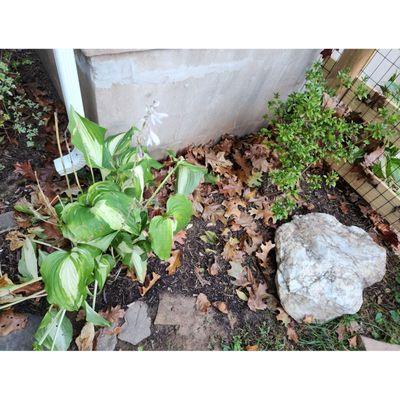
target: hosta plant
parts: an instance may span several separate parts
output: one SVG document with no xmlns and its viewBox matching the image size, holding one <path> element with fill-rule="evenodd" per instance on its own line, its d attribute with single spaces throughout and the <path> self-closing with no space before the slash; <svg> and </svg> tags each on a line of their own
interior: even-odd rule
<svg viewBox="0 0 400 400">
<path fill-rule="evenodd" d="M 42 321 L 36 334 L 35 349 L 47 349 L 64 350 L 69 347 L 72 337 L 72 326 L 65 312 L 84 310 L 87 322 L 99 326 L 108 326 L 109 322 L 95 311 L 95 297 L 103 288 L 110 272 L 119 261 L 133 271 L 141 284 L 145 281 L 149 254 L 153 253 L 163 261 L 170 257 L 174 235 L 187 227 L 192 215 L 192 204 L 188 197 L 198 185 L 207 170 L 189 163 L 183 159 L 172 156 L 173 164 L 162 182 L 156 187 L 154 183 L 153 172 L 163 166 L 149 155 L 144 145 L 147 136 L 147 144 L 157 143 L 158 138 L 150 128 L 152 123 L 158 122 L 163 115 L 151 109 L 142 122 L 141 129 L 133 128 L 124 133 L 106 138 L 105 129 L 71 110 L 69 126 L 72 142 L 84 155 L 87 164 L 92 171 L 92 178 L 98 175 L 102 178 L 74 197 L 60 200 L 54 207 L 47 203 L 50 213 L 54 215 L 59 229 L 71 245 L 67 248 L 55 248 L 50 254 L 38 249 L 36 244 L 43 242 L 27 237 L 23 247 L 19 271 L 27 283 L 42 279 L 50 308 Z M 158 215 L 152 216 L 149 212 L 157 200 L 157 195 L 174 174 L 175 176 L 175 193 L 168 198 L 165 209 Z M 33 213 L 20 205 L 16 209 Z M 94 173 L 96 168 L 101 174 Z"/>
</svg>

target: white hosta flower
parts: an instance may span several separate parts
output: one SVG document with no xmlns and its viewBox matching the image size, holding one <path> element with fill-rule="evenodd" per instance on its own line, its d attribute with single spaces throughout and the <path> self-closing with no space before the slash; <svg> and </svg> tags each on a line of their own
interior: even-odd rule
<svg viewBox="0 0 400 400">
<path fill-rule="evenodd" d="M 149 128 L 149 132 L 147 137 L 146 146 L 150 147 L 150 146 L 154 145 L 156 146 L 160 145 L 160 140 L 159 138 L 154 132 L 151 128 Z"/>
</svg>

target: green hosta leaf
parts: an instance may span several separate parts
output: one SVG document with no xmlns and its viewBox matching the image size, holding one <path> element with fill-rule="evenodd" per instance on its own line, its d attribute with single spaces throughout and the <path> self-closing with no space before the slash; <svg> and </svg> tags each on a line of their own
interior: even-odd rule
<svg viewBox="0 0 400 400">
<path fill-rule="evenodd" d="M 153 176 L 151 170 L 152 169 L 161 169 L 163 165 L 151 157 L 146 153 L 145 152 L 142 160 L 141 160 L 139 165 L 143 168 L 144 176 L 144 182 L 147 183 L 153 181 Z"/>
<path fill-rule="evenodd" d="M 104 252 L 108 249 L 111 243 L 117 234 L 119 232 L 113 232 L 105 236 L 85 243 L 96 248 Z"/>
<path fill-rule="evenodd" d="M 177 223 L 176 230 L 177 232 L 185 228 L 188 224 L 193 214 L 193 207 L 191 202 L 185 195 L 181 194 L 175 194 L 170 197 L 167 202 L 167 215 L 174 217 Z"/>
<path fill-rule="evenodd" d="M 112 230 L 123 230 L 136 235 L 139 235 L 141 231 L 141 225 L 140 208 L 136 200 L 121 192 L 105 192 L 98 196 L 95 205 L 90 211 L 95 215 L 102 220 L 112 228 Z"/>
<path fill-rule="evenodd" d="M 154 252 L 159 258 L 163 260 L 167 260 L 170 256 L 172 246 L 173 238 L 173 232 L 174 232 L 176 223 L 168 217 L 158 216 L 151 219 L 149 227 L 149 234 L 151 243 L 151 247 Z"/>
<path fill-rule="evenodd" d="M 103 326 L 110 327 L 111 323 L 100 315 L 85 301 L 84 304 L 84 308 L 86 315 L 86 321 L 98 326 Z"/>
<path fill-rule="evenodd" d="M 49 310 L 43 318 L 35 334 L 35 340 L 34 349 L 40 350 L 44 348 L 49 350 L 53 347 L 54 338 L 55 341 L 53 349 L 59 351 L 67 351 L 72 340 L 72 335 L 73 331 L 72 324 L 68 318 L 65 315 L 59 328 L 58 325 L 60 320 L 61 312 L 57 312 L 56 310 Z"/>
<path fill-rule="evenodd" d="M 176 189 L 177 193 L 187 195 L 191 194 L 196 188 L 207 171 L 205 168 L 199 166 L 193 165 L 183 160 L 178 168 L 177 177 L 178 175 L 177 183 L 177 187 Z"/>
<path fill-rule="evenodd" d="M 50 304 L 55 304 L 64 309 L 71 311 L 78 311 L 87 295 L 87 285 L 93 280 L 94 260 L 90 252 L 83 248 L 75 248 L 70 251 L 59 250 L 50 254 L 44 258 L 40 270 L 45 286 L 46 291 L 48 295 L 47 299 Z"/>
<path fill-rule="evenodd" d="M 63 235 L 74 243 L 81 242 L 86 243 L 105 236 L 111 233 L 113 230 L 110 226 L 104 219 L 92 212 L 92 209 L 76 202 L 67 205 L 64 209 L 61 216 L 62 220 L 65 224 L 62 228 Z"/>
<path fill-rule="evenodd" d="M 38 265 L 36 254 L 36 247 L 34 243 L 28 238 L 26 238 L 22 249 L 21 257 L 18 264 L 18 271 L 22 276 L 24 281 L 32 280 L 33 279 L 38 278 L 38 268 L 37 263 Z"/>
<path fill-rule="evenodd" d="M 103 168 L 103 162 L 104 140 L 106 129 L 85 118 L 80 115 L 71 107 L 70 116 L 69 114 L 70 119 L 68 127 L 71 134 L 72 142 L 76 148 L 78 148 L 83 154 L 88 165 L 94 167 Z"/>
<path fill-rule="evenodd" d="M 119 192 L 120 188 L 115 182 L 111 181 L 100 181 L 91 185 L 88 190 L 86 197 L 88 204 L 93 205 L 94 205 L 98 197 L 99 196 L 106 192 Z"/>
<path fill-rule="evenodd" d="M 95 278 L 98 283 L 99 289 L 102 290 L 109 275 L 109 274 L 114 267 L 115 266 L 115 262 L 114 258 L 110 255 L 107 254 L 100 257 L 96 260 L 95 269 Z"/>
</svg>

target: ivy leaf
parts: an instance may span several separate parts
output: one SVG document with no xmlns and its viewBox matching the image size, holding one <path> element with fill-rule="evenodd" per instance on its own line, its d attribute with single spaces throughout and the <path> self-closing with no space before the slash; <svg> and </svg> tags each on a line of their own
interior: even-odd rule
<svg viewBox="0 0 400 400">
<path fill-rule="evenodd" d="M 193 165 L 185 161 L 182 161 L 178 168 L 177 175 L 177 185 L 176 192 L 180 194 L 189 195 L 194 191 L 200 182 L 203 177 L 207 172 L 206 168 L 204 168 L 199 166 Z"/>
<path fill-rule="evenodd" d="M 169 217 L 161 216 L 155 216 L 151 221 L 149 227 L 149 233 L 151 244 L 151 248 L 159 258 L 165 261 L 170 257 L 173 239 L 173 233 L 175 229 L 175 223 Z"/>
<path fill-rule="evenodd" d="M 175 194 L 170 197 L 167 202 L 167 215 L 174 217 L 177 223 L 175 232 L 178 232 L 185 228 L 188 224 L 193 214 L 193 209 L 191 201 L 183 194 Z"/>
<path fill-rule="evenodd" d="M 41 265 L 40 271 L 44 282 L 47 295 L 47 299 L 50 304 L 55 304 L 64 309 L 71 311 L 78 311 L 87 296 L 87 285 L 92 281 L 92 273 L 94 269 L 94 259 L 88 250 L 81 248 L 75 248 L 70 251 L 59 250 L 50 254 L 45 257 Z"/>
<path fill-rule="evenodd" d="M 84 304 L 84 308 L 86 315 L 86 321 L 89 322 L 93 323 L 94 325 L 101 326 L 111 327 L 112 324 L 100 315 L 85 301 Z"/>
<path fill-rule="evenodd" d="M 44 348 L 51 350 L 55 338 L 54 348 L 52 349 L 59 351 L 67 351 L 72 340 L 72 336 L 73 330 L 72 325 L 68 317 L 64 316 L 61 325 L 59 326 L 60 313 L 53 309 L 47 312 L 43 318 L 35 334 L 35 341 L 34 348 L 40 350 Z M 47 335 L 42 344 L 39 344 L 45 335 Z"/>
<path fill-rule="evenodd" d="M 27 281 L 38 278 L 38 270 L 36 252 L 36 245 L 32 242 L 30 238 L 26 238 L 22 250 L 21 257 L 18 264 L 18 271 L 22 276 L 24 281 Z"/>
<path fill-rule="evenodd" d="M 71 134 L 72 142 L 76 148 L 82 152 L 88 165 L 94 167 L 103 168 L 103 158 L 104 140 L 106 129 L 87 119 L 78 114 L 71 105 L 70 118 L 68 128 Z"/>
</svg>

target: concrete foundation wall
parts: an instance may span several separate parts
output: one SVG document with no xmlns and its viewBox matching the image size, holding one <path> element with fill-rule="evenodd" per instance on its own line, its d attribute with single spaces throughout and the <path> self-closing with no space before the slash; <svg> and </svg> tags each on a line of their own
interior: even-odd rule
<svg viewBox="0 0 400 400">
<path fill-rule="evenodd" d="M 264 124 L 263 117 L 266 111 L 266 103 L 277 91 L 284 97 L 302 85 L 305 71 L 318 56 L 319 50 L 139 50 L 77 50 L 76 55 L 86 115 L 114 133 L 126 130 L 133 124 L 137 124 L 144 113 L 146 104 L 151 104 L 154 99 L 160 102 L 159 111 L 169 115 L 157 132 L 160 136 L 162 148 L 181 149 L 192 143 L 204 143 L 225 133 L 244 134 L 256 131 Z"/>
</svg>

